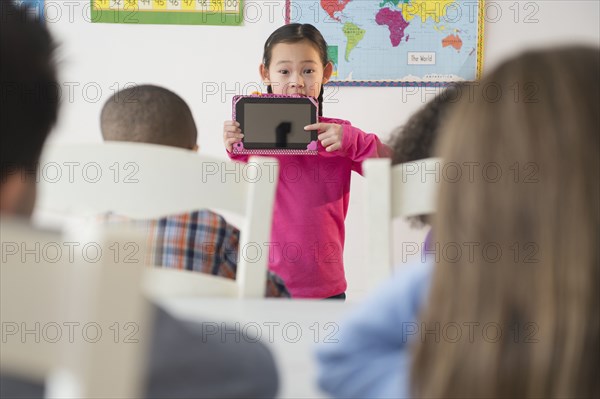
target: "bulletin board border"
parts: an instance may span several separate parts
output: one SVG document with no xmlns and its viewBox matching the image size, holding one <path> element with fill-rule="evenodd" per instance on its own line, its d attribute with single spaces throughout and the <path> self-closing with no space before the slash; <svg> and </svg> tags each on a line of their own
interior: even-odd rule
<svg viewBox="0 0 600 399">
<path fill-rule="evenodd" d="M 151 11 L 135 9 L 133 10 L 114 10 L 100 9 L 95 7 L 94 0 L 90 0 L 91 8 L 91 23 L 112 23 L 129 24 L 133 25 L 138 24 L 159 24 L 192 25 L 214 25 L 237 26 L 243 24 L 243 0 L 239 0 L 239 12 L 210 11 L 206 12 L 175 11 Z"/>
</svg>

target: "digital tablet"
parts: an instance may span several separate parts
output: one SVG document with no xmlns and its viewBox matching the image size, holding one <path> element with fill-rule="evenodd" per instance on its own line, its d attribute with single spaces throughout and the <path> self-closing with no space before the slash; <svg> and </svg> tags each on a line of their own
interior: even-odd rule
<svg viewBox="0 0 600 399">
<path fill-rule="evenodd" d="M 316 155 L 318 131 L 305 131 L 303 127 L 318 122 L 318 102 L 311 97 L 262 94 L 264 95 L 235 96 L 233 100 L 233 120 L 240 122 L 240 128 L 244 136 L 241 142 L 233 144 L 233 152 L 239 154 L 275 154 Z"/>
</svg>

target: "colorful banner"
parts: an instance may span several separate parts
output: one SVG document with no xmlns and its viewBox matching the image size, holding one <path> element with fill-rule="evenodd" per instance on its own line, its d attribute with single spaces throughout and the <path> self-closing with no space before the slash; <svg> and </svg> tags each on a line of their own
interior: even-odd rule
<svg viewBox="0 0 600 399">
<path fill-rule="evenodd" d="M 92 22 L 99 23 L 151 24 L 207 25 L 240 25 L 243 20 L 243 5 L 242 0 L 91 0 L 92 4 L 91 18 Z"/>
</svg>

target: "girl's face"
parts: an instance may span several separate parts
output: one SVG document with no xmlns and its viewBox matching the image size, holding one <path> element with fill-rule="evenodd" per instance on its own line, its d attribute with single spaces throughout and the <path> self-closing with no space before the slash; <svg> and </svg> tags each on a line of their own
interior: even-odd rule
<svg viewBox="0 0 600 399">
<path fill-rule="evenodd" d="M 262 64 L 260 66 L 260 73 L 264 83 L 271 86 L 273 94 L 292 95 L 299 95 L 310 96 L 318 98 L 322 85 L 326 83 L 331 76 L 333 68 L 331 62 L 324 66 L 317 50 L 311 42 L 305 40 L 297 43 L 278 43 L 272 48 L 270 65 L 266 66 Z"/>
</svg>

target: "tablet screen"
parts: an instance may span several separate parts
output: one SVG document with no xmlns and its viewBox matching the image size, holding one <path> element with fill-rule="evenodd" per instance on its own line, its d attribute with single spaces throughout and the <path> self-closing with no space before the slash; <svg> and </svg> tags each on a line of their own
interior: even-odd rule
<svg viewBox="0 0 600 399">
<path fill-rule="evenodd" d="M 251 149 L 306 149 L 308 144 L 316 139 L 316 132 L 305 131 L 303 127 L 316 122 L 316 108 L 309 99 L 295 98 L 264 98 L 262 99 L 244 99 L 239 103 L 236 112 L 236 118 L 240 121 L 241 129 L 244 134 L 244 148 Z"/>
</svg>

